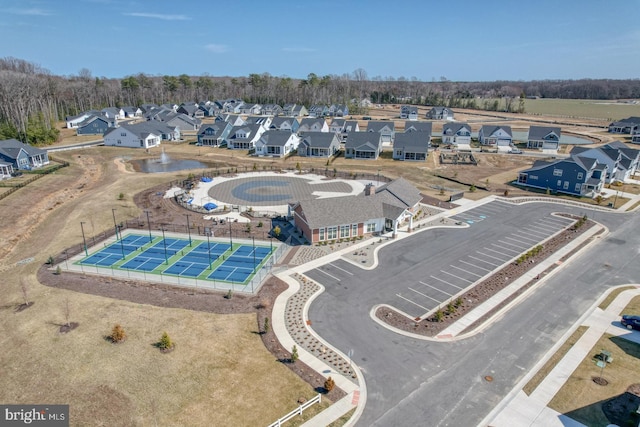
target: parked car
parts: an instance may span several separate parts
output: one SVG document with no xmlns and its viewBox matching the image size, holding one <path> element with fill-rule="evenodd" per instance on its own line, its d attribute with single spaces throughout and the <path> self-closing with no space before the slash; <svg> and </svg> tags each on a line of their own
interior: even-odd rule
<svg viewBox="0 0 640 427">
<path fill-rule="evenodd" d="M 518 149 L 512 149 L 508 152 L 511 154 L 523 154 L 523 151 Z"/>
<path fill-rule="evenodd" d="M 640 316 L 634 315 L 622 315 L 621 322 L 627 329 L 633 329 L 640 330 Z"/>
</svg>

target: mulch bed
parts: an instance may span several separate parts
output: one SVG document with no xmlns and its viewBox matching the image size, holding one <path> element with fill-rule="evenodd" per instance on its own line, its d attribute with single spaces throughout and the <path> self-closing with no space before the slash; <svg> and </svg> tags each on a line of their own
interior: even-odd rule
<svg viewBox="0 0 640 427">
<path fill-rule="evenodd" d="M 577 229 L 568 228 L 544 243 L 543 248 L 539 253 L 526 261 L 518 264 L 514 263 L 507 265 L 466 292 L 458 299 L 451 301 L 451 309 L 446 305 L 442 307 L 442 316 L 439 320 L 435 315 L 425 319 L 410 319 L 396 311 L 387 307 L 381 307 L 375 312 L 378 318 L 394 328 L 421 335 L 434 337 L 456 321 L 530 270 L 535 266 L 564 246 L 570 241 L 596 225 L 593 221 L 587 220 L 582 226 Z M 535 278 L 464 330 L 463 333 L 473 330 L 537 281 Z M 563 261 L 568 258 L 579 249 L 579 247 L 561 259 Z M 548 268 L 543 274 L 544 275 L 558 266 L 554 265 Z M 570 215 L 562 215 L 576 219 L 580 218 Z"/>
<path fill-rule="evenodd" d="M 631 425 L 637 425 L 638 420 L 639 418 L 636 412 L 640 404 L 640 384 L 632 384 L 624 393 L 608 400 L 602 404 L 602 410 L 609 422 L 620 426 Z"/>
</svg>

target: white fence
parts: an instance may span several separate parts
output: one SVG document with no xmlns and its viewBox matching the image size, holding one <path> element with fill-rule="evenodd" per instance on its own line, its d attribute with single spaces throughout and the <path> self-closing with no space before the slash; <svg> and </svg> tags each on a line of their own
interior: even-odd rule
<svg viewBox="0 0 640 427">
<path fill-rule="evenodd" d="M 318 395 L 301 405 L 297 408 L 275 422 L 269 425 L 268 427 L 279 427 L 285 422 L 291 419 L 297 415 L 302 415 L 303 411 L 309 407 L 316 403 L 321 403 L 321 394 L 316 394 Z"/>
</svg>

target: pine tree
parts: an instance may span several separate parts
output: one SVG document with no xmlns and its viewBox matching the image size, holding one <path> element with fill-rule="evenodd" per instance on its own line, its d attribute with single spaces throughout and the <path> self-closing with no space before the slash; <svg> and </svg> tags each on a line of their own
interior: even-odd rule
<svg viewBox="0 0 640 427">
<path fill-rule="evenodd" d="M 174 344 L 167 333 L 168 332 L 163 332 L 163 334 L 158 344 L 158 347 L 163 350 L 168 350 L 173 348 Z"/>
<path fill-rule="evenodd" d="M 296 345 L 294 345 L 292 349 L 291 360 L 292 363 L 295 363 L 298 359 L 299 358 L 298 351 Z"/>
</svg>

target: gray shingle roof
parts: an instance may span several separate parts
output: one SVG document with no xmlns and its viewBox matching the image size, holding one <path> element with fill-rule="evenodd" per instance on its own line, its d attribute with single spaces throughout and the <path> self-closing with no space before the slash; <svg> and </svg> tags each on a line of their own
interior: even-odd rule
<svg viewBox="0 0 640 427">
<path fill-rule="evenodd" d="M 553 132 L 559 137 L 561 136 L 561 127 L 534 126 L 530 126 L 528 136 L 528 140 L 542 140 L 549 134 Z"/>
<path fill-rule="evenodd" d="M 430 134 L 431 133 L 415 131 L 413 132 L 403 133 L 399 133 L 395 135 L 395 139 L 393 144 L 394 148 L 402 148 L 406 151 L 415 151 L 426 152 L 429 146 Z"/>
<path fill-rule="evenodd" d="M 29 156 L 44 154 L 46 153 L 46 151 L 21 142 L 15 139 L 9 139 L 0 141 L 0 152 L 6 156 L 12 159 L 16 159 L 21 149 L 25 150 Z"/>
<path fill-rule="evenodd" d="M 470 133 L 471 129 L 470 127 L 467 123 L 459 122 L 455 122 L 451 123 L 445 123 L 443 126 L 443 132 L 442 130 L 443 136 L 448 131 L 452 132 L 449 134 L 455 134 L 461 130 L 461 129 L 466 128 Z"/>
<path fill-rule="evenodd" d="M 327 132 L 306 132 L 302 138 L 300 142 L 310 147 L 319 148 L 327 148 L 331 147 L 332 143 L 336 137 L 335 133 Z"/>
<path fill-rule="evenodd" d="M 289 140 L 293 134 L 286 132 L 282 132 L 275 130 L 267 130 L 261 136 L 259 140 L 264 142 L 268 146 L 275 146 L 284 147 Z"/>
<path fill-rule="evenodd" d="M 380 149 L 380 143 L 381 137 L 379 133 L 373 132 L 349 132 L 347 135 L 347 139 L 345 144 L 345 148 L 349 148 L 358 150 L 363 151 L 374 151 Z"/>
<path fill-rule="evenodd" d="M 486 137 L 490 136 L 497 131 L 501 129 L 511 137 L 513 137 L 511 127 L 507 125 L 483 125 L 481 128 L 482 134 Z"/>
<path fill-rule="evenodd" d="M 428 132 L 430 137 L 432 133 L 432 122 L 405 121 L 404 133 L 413 132 Z M 399 135 L 396 135 L 396 139 L 397 137 Z"/>
<path fill-rule="evenodd" d="M 395 131 L 395 126 L 393 121 L 369 121 L 367 125 L 367 132 L 381 132 L 385 126 L 389 128 L 391 131 Z"/>
</svg>

